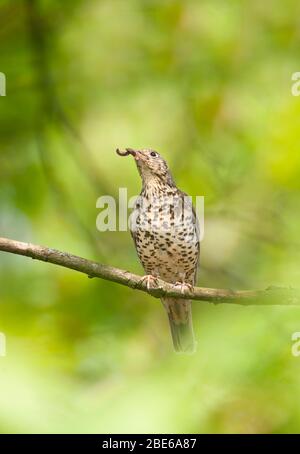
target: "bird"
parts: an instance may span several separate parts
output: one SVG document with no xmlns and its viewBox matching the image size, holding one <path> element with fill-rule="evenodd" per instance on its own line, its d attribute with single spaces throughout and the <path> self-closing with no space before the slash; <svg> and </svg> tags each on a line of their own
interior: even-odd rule
<svg viewBox="0 0 300 454">
<path fill-rule="evenodd" d="M 141 194 L 137 197 L 130 219 L 130 229 L 137 253 L 146 274 L 141 281 L 146 281 L 148 289 L 156 285 L 158 278 L 179 287 L 183 294 L 187 289 L 192 290 L 196 283 L 200 253 L 199 224 L 191 199 L 177 187 L 166 162 L 158 152 L 152 149 L 138 149 L 126 148 L 124 152 L 118 148 L 117 153 L 122 156 L 132 155 L 142 180 Z M 194 353 L 196 349 L 196 343 L 193 329 L 191 301 L 184 298 L 174 298 L 166 296 L 161 299 L 167 313 L 175 352 L 180 353 Z"/>
</svg>

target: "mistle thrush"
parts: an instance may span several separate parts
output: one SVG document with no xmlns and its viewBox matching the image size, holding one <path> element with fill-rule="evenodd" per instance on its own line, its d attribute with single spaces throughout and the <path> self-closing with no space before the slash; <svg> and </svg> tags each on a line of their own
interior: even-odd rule
<svg viewBox="0 0 300 454">
<path fill-rule="evenodd" d="M 158 277 L 167 282 L 180 286 L 184 293 L 185 288 L 195 286 L 199 257 L 199 231 L 197 218 L 193 208 L 191 200 L 187 195 L 177 188 L 171 175 L 166 162 L 156 151 L 150 149 L 136 150 L 127 147 L 125 152 L 117 150 L 120 155 L 132 155 L 135 161 L 142 180 L 142 190 L 136 202 L 130 221 L 130 229 L 139 258 L 146 273 L 145 279 L 149 287 Z M 162 301 L 168 315 L 174 348 L 178 352 L 194 352 L 196 344 L 194 338 L 192 321 L 191 302 L 186 299 L 164 297 Z"/>
</svg>

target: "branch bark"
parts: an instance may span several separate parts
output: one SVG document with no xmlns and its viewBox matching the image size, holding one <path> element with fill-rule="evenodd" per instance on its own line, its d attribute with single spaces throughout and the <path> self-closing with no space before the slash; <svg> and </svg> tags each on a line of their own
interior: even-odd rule
<svg viewBox="0 0 300 454">
<path fill-rule="evenodd" d="M 278 287 L 272 286 L 262 290 L 241 290 L 219 289 L 197 287 L 182 294 L 179 288 L 174 287 L 173 285 L 159 279 L 155 288 L 147 289 L 145 281 L 141 281 L 141 276 L 131 273 L 128 271 L 91 261 L 69 253 L 50 248 L 0 237 L 0 251 L 6 252 L 28 257 L 78 271 L 85 274 L 91 278 L 99 278 L 110 281 L 135 289 L 145 292 L 156 298 L 166 297 L 164 296 L 210 302 L 215 304 L 226 303 L 241 305 L 300 305 L 299 291 L 288 287 Z"/>
</svg>

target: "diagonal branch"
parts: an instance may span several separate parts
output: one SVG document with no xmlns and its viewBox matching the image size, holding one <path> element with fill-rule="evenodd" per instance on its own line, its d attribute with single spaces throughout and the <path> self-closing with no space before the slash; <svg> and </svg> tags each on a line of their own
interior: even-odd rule
<svg viewBox="0 0 300 454">
<path fill-rule="evenodd" d="M 192 291 L 188 291 L 183 295 L 180 290 L 169 283 L 159 280 L 156 287 L 148 289 L 145 281 L 141 281 L 141 276 L 111 266 L 105 265 L 54 249 L 17 241 L 0 237 L 0 251 L 11 253 L 28 257 L 78 271 L 87 275 L 91 278 L 96 277 L 110 281 L 135 289 L 149 293 L 153 297 L 160 298 L 166 296 L 211 302 L 217 304 L 224 303 L 228 303 L 240 305 L 300 305 L 299 293 L 295 289 L 282 287 L 269 287 L 264 290 L 242 290 L 216 289 L 199 287 L 195 287 Z"/>
</svg>

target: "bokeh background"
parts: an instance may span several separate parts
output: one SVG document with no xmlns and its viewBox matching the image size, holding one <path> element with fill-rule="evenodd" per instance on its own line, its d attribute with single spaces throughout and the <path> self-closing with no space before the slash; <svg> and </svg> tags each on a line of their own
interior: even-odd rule
<svg viewBox="0 0 300 454">
<path fill-rule="evenodd" d="M 272 285 L 299 286 L 300 97 L 291 96 L 291 74 L 300 70 L 300 3 L 296 0 L 242 1 L 180 0 L 1 0 L 0 5 L 0 70 L 7 76 L 7 96 L 0 99 L 0 235 L 53 247 L 142 274 L 129 233 L 96 231 L 96 199 L 103 194 L 117 196 L 119 187 L 127 187 L 129 196 L 139 193 L 140 181 L 133 161 L 115 155 L 116 147 L 151 147 L 161 152 L 168 161 L 178 186 L 191 195 L 205 195 L 205 236 L 202 245 L 199 284 L 203 286 L 238 289 L 259 289 Z M 0 331 L 7 335 L 7 356 L 0 358 L 0 432 L 193 433 L 283 433 L 300 431 L 299 383 L 300 359 L 291 355 L 292 333 L 300 330 L 300 309 L 291 307 L 252 307 L 237 307 L 196 302 L 192 305 L 199 351 L 192 357 L 173 354 L 167 321 L 160 302 L 143 293 L 40 262 L 0 252 Z"/>
</svg>

